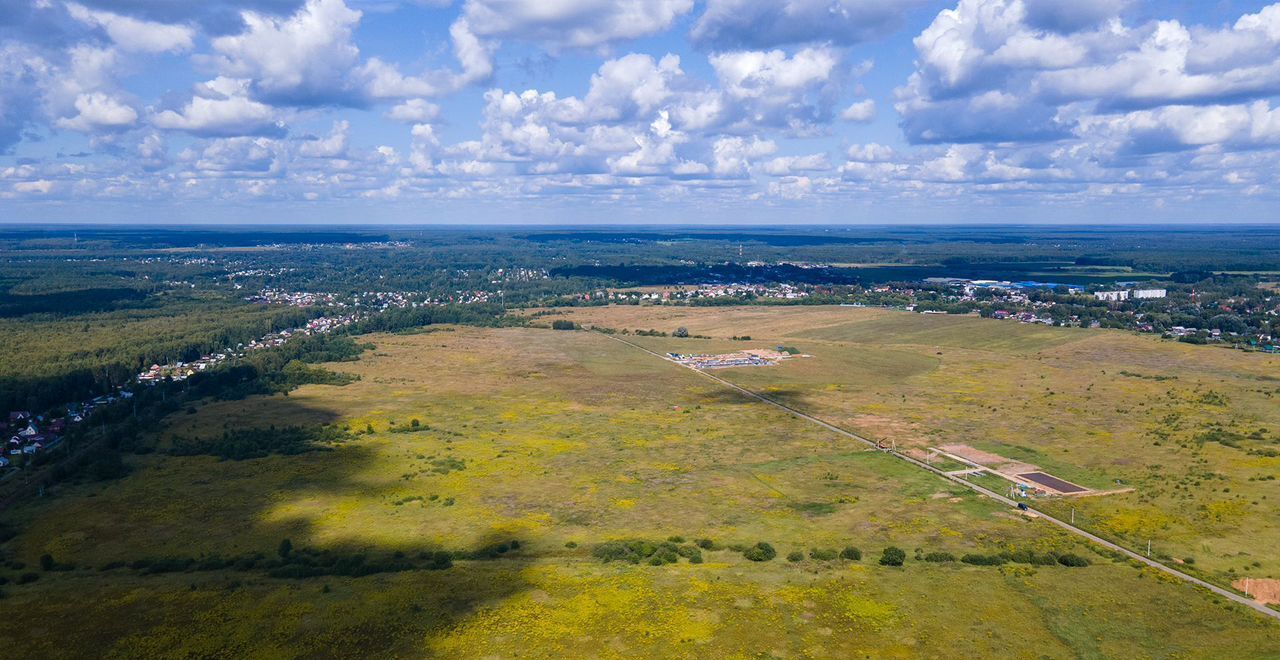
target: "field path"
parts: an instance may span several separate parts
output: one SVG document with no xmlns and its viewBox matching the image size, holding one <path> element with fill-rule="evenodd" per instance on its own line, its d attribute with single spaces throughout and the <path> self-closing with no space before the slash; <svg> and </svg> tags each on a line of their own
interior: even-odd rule
<svg viewBox="0 0 1280 660">
<path fill-rule="evenodd" d="M 1144 556 L 1038 510 L 1029 509 L 1041 518 L 1083 538 L 1189 583 L 1203 588 L 1239 604 L 1244 605 L 1266 616 L 1280 621 L 1280 612 L 1255 601 L 1185 573 Z M 840 435 L 878 449 L 875 442 L 717 376 L 711 373 L 678 363 L 668 357 L 616 336 L 606 334 L 605 336 L 682 368 L 687 369 L 721 384 L 751 398 L 780 409 L 798 418 L 818 425 Z M 942 478 L 964 486 L 1005 505 L 1016 508 L 1018 503 L 1011 499 L 986 488 L 934 468 L 923 462 L 893 450 L 886 453 Z"/>
</svg>

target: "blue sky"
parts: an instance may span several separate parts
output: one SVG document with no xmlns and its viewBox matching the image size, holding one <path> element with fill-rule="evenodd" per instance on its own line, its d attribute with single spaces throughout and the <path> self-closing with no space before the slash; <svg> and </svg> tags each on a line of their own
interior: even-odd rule
<svg viewBox="0 0 1280 660">
<path fill-rule="evenodd" d="M 0 222 L 675 223 L 1268 222 L 1280 206 L 1280 3 L 1113 0 L 369 0 L 0 0 Z"/>
</svg>

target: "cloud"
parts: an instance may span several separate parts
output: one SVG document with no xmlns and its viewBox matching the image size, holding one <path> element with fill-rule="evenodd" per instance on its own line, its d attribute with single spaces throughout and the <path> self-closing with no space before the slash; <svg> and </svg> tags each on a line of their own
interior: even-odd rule
<svg viewBox="0 0 1280 660">
<path fill-rule="evenodd" d="M 666 111 L 662 111 L 651 124 L 649 133 L 635 137 L 636 149 L 630 153 L 609 158 L 607 162 L 611 172 L 623 175 L 655 175 L 669 172 L 679 161 L 675 148 L 689 139 L 684 134 L 673 130 Z M 688 172 L 691 170 L 687 167 L 683 171 Z M 700 171 L 706 171 L 703 165 Z"/>
<path fill-rule="evenodd" d="M 440 114 L 439 106 L 420 98 L 418 99 L 410 99 L 391 108 L 386 114 L 389 119 L 403 123 L 429 123 L 437 119 Z"/>
<path fill-rule="evenodd" d="M 32 181 L 17 182 L 12 185 L 13 192 L 24 194 L 30 194 L 47 195 L 54 189 L 54 182 L 47 180 L 36 180 Z"/>
<path fill-rule="evenodd" d="M 850 146 L 847 151 L 847 156 L 851 161 L 868 162 L 890 161 L 895 155 L 892 148 L 876 143 L 854 145 Z"/>
<path fill-rule="evenodd" d="M 195 33 L 193 29 L 184 25 L 174 25 L 142 20 L 106 11 L 97 11 L 76 3 L 67 3 L 67 9 L 70 15 L 80 22 L 102 28 L 119 48 L 126 51 L 153 53 L 186 51 L 192 49 Z"/>
<path fill-rule="evenodd" d="M 357 86 L 350 76 L 359 63 L 359 50 L 351 41 L 352 31 L 360 20 L 361 12 L 349 9 L 342 0 L 310 0 L 296 14 L 284 19 L 249 11 L 242 14 L 246 28 L 242 33 L 215 38 L 211 45 L 219 54 L 215 63 L 223 75 L 252 81 L 253 90 L 264 100 L 304 105 L 339 102 L 351 96 Z"/>
<path fill-rule="evenodd" d="M 831 167 L 827 154 L 822 153 L 799 156 L 785 156 L 775 158 L 765 163 L 762 169 L 766 174 L 777 176 L 785 176 L 807 171 L 822 172 L 829 171 Z"/>
<path fill-rule="evenodd" d="M 855 102 L 841 112 L 840 118 L 846 121 L 857 123 L 868 123 L 875 119 L 876 113 L 876 104 L 874 100 L 866 99 L 866 100 Z"/>
<path fill-rule="evenodd" d="M 658 33 L 670 27 L 675 19 L 693 9 L 693 0 L 467 0 L 463 8 L 463 15 L 471 31 L 480 37 L 513 39 L 538 42 L 556 48 L 590 48 Z"/>
<path fill-rule="evenodd" d="M 194 169 L 206 175 L 219 176 L 232 175 L 256 178 L 267 176 L 275 177 L 280 176 L 285 172 L 286 158 L 283 146 L 277 140 L 261 137 L 234 137 L 214 140 L 197 153 L 187 155 Z"/>
<path fill-rule="evenodd" d="M 590 118 L 616 120 L 650 114 L 657 108 L 668 102 L 677 94 L 673 87 L 681 83 L 684 75 L 680 67 L 680 57 L 668 53 L 657 62 L 650 55 L 632 53 L 616 59 L 606 61 L 592 77 L 589 90 L 583 101 Z"/>
<path fill-rule="evenodd" d="M 33 51 L 19 44 L 9 43 L 0 43 L 0 153 L 5 153 L 20 141 L 28 128 L 36 124 L 40 117 L 39 82 L 49 75 L 50 64 Z"/>
<path fill-rule="evenodd" d="M 378 101 L 440 96 L 488 78 L 492 73 L 492 44 L 483 43 L 472 33 L 466 20 L 455 21 L 449 32 L 462 71 L 439 69 L 426 71 L 419 75 L 404 74 L 396 65 L 376 57 L 363 60 L 352 36 L 363 14 L 347 6 L 343 0 L 307 0 L 306 4 L 288 18 L 243 11 L 244 31 L 215 38 L 212 43 L 217 55 L 205 58 L 224 76 L 251 80 L 251 97 L 275 105 L 310 106 L 334 105 L 364 107 Z"/>
<path fill-rule="evenodd" d="M 954 9 L 944 10 L 913 40 L 917 51 L 917 69 L 895 94 L 906 134 L 914 143 L 1059 139 L 1071 134 L 1079 118 L 1094 112 L 1105 113 L 1174 104 L 1217 104 L 1280 94 L 1280 5 L 1271 5 L 1254 14 L 1242 15 L 1232 26 L 1219 29 L 1185 25 L 1175 20 L 1154 21 L 1138 26 L 1126 26 L 1119 15 L 1120 5 L 1102 2 L 1068 3 L 1030 2 L 1026 0 L 961 0 Z"/>
<path fill-rule="evenodd" d="M 714 163 L 712 169 L 716 175 L 724 177 L 742 177 L 749 174 L 751 163 L 756 159 L 773 154 L 777 149 L 777 144 L 770 140 L 762 140 L 754 135 L 748 140 L 739 136 L 718 139 L 713 146 Z"/>
<path fill-rule="evenodd" d="M 145 21 L 166 24 L 191 24 L 199 26 L 202 32 L 216 36 L 237 32 L 243 29 L 242 11 L 252 11 L 272 15 L 287 15 L 293 13 L 303 4 L 305 0 L 210 0 L 188 1 L 160 0 L 79 0 L 78 4 L 91 9 Z"/>
<path fill-rule="evenodd" d="M 826 43 L 849 45 L 880 39 L 897 30 L 908 11 L 924 4 L 924 0 L 709 0 L 706 9 L 693 28 L 691 36 L 695 43 L 719 50 L 748 49 L 764 49 L 787 45 Z"/>
<path fill-rule="evenodd" d="M 179 110 L 165 110 L 156 114 L 150 122 L 158 128 L 184 131 L 195 135 L 209 137 L 250 136 L 258 135 L 279 137 L 285 133 L 284 123 L 277 119 L 275 108 L 249 98 L 250 80 L 220 77 L 195 86 L 191 99 Z"/>
<path fill-rule="evenodd" d="M 804 48 L 790 56 L 780 50 L 762 51 L 742 51 L 714 54 L 709 59 L 725 95 L 731 100 L 737 119 L 735 130 L 750 130 L 757 127 L 784 128 L 797 133 L 812 132 L 817 126 L 829 123 L 840 85 L 833 73 L 840 60 L 839 55 L 829 47 Z"/>
<path fill-rule="evenodd" d="M 93 132 L 105 129 L 115 130 L 131 126 L 136 122 L 138 115 L 134 109 L 120 100 L 100 92 L 93 92 L 78 95 L 74 103 L 77 113 L 76 117 L 59 119 L 54 123 L 59 127 L 84 132 Z"/>
<path fill-rule="evenodd" d="M 299 148 L 299 152 L 302 156 L 316 158 L 334 158 L 345 157 L 347 153 L 350 124 L 347 120 L 334 121 L 330 135 L 322 138 L 314 138 L 303 141 Z"/>
</svg>

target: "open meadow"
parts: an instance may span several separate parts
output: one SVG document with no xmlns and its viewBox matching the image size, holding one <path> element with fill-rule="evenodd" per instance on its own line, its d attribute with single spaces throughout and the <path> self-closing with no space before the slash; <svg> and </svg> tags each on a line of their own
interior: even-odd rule
<svg viewBox="0 0 1280 660">
<path fill-rule="evenodd" d="M 626 337 L 659 352 L 714 353 L 752 347 L 785 345 L 811 357 L 792 358 L 772 367 L 717 370 L 717 375 L 876 440 L 894 441 L 901 450 L 961 444 L 1036 466 L 1095 491 L 1134 490 L 1090 497 L 1054 498 L 1035 505 L 1074 520 L 1082 526 L 1140 551 L 1151 541 L 1153 556 L 1225 586 L 1241 578 L 1280 578 L 1280 518 L 1275 512 L 1280 484 L 1280 357 L 1215 347 L 1195 346 L 1120 331 L 1056 328 L 985 319 L 842 307 L 647 308 L 612 307 L 576 309 L 567 317 L 584 324 L 620 329 L 656 329 L 669 333 L 678 327 L 712 338 Z M 751 342 L 731 341 L 730 337 L 751 335 Z"/>
<path fill-rule="evenodd" d="M 368 336 L 376 347 L 357 361 L 328 365 L 360 379 L 345 386 L 307 385 L 286 395 L 213 402 L 173 415 L 156 431 L 154 452 L 128 458 L 133 472 L 117 482 L 73 485 L 4 515 L 17 535 L 5 544 L 5 637 L 38 657 L 245 655 L 260 657 L 367 655 L 481 657 L 520 655 L 853 657 L 858 656 L 1210 657 L 1280 654 L 1280 627 L 1238 605 L 1105 555 L 1042 522 L 1022 517 L 968 491 L 598 333 L 438 327 L 424 333 Z M 971 349 L 945 346 L 941 355 L 911 347 L 852 351 L 839 339 L 803 341 L 812 354 L 779 367 L 718 372 L 830 414 L 861 391 L 877 391 L 881 407 L 840 418 L 871 429 L 925 429 L 932 419 L 895 415 L 893 388 L 909 387 Z M 345 432 L 341 441 L 316 443 L 318 450 L 233 461 L 174 450 L 240 430 L 321 426 Z M 765 324 L 778 314 L 779 339 L 812 331 L 804 313 L 838 323 L 847 310 L 757 310 Z M 701 314 L 724 333 L 737 323 L 730 310 L 684 310 L 691 330 Z M 1111 463 L 1081 461 L 1077 478 L 1110 477 Z M 901 547 L 902 566 L 880 565 L 883 551 Z M 1078 351 L 1084 338 L 1049 344 Z M 1004 447 L 996 433 L 975 444 Z M 891 314 L 858 313 L 881 324 Z"/>
</svg>

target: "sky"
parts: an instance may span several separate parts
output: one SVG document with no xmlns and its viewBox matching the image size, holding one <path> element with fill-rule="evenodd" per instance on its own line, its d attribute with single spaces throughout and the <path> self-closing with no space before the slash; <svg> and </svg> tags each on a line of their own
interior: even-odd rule
<svg viewBox="0 0 1280 660">
<path fill-rule="evenodd" d="M 1198 0 L 264 0 L 0 0 L 0 222 L 594 224 L 1053 223 L 1277 222 L 1280 201 L 1280 3 Z"/>
</svg>

